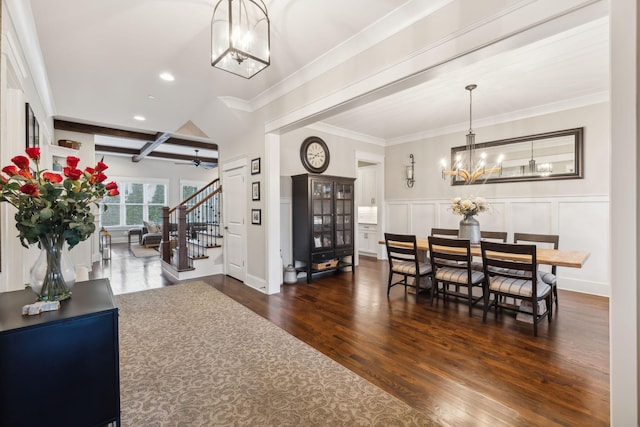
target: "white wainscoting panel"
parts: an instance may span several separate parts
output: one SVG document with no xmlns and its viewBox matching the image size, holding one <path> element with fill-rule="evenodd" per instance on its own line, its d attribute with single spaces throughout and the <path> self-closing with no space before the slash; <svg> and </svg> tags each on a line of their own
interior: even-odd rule
<svg viewBox="0 0 640 427">
<path fill-rule="evenodd" d="M 407 203 L 394 204 L 396 203 L 387 205 L 387 223 L 384 232 L 399 234 L 406 234 L 410 233 L 409 224 L 412 222 L 409 220 L 410 208 L 411 204 Z"/>
<path fill-rule="evenodd" d="M 432 227 L 445 228 L 459 228 L 459 223 L 462 217 L 453 214 L 451 210 L 451 200 L 442 200 L 438 205 L 439 218 L 439 222 Z"/>
<path fill-rule="evenodd" d="M 292 199 L 283 197 L 280 200 L 280 244 L 281 256 L 283 261 L 283 265 L 286 266 L 293 263 L 292 248 Z"/>
<path fill-rule="evenodd" d="M 511 218 L 511 227 L 513 232 L 545 234 L 556 234 L 552 225 L 554 213 L 554 207 L 552 201 L 525 200 L 521 201 L 512 202 L 510 210 Z M 514 236 L 511 233 L 510 239 Z"/>
<path fill-rule="evenodd" d="M 477 216 L 477 218 L 480 223 L 481 230 L 492 231 L 501 231 L 509 229 L 507 222 L 508 212 L 507 204 L 502 202 L 490 202 L 490 206 L 489 210 Z"/>
<path fill-rule="evenodd" d="M 568 200 L 558 202 L 558 228 L 560 236 L 559 247 L 563 249 L 581 249 L 590 251 L 590 256 L 582 269 L 558 268 L 558 276 L 563 279 L 557 283 L 560 289 L 567 289 L 602 295 L 611 295 L 608 281 L 610 276 L 610 265 L 609 258 L 610 254 L 609 237 L 609 203 L 595 200 Z"/>
<path fill-rule="evenodd" d="M 430 231 L 436 222 L 437 204 L 432 202 L 428 203 L 416 203 L 411 206 L 411 229 L 410 233 L 420 236 L 426 236 L 430 234 Z"/>
<path fill-rule="evenodd" d="M 560 197 L 528 197 L 504 199 L 487 199 L 491 206 L 491 211 L 477 216 L 482 230 L 499 231 L 508 231 L 508 241 L 513 242 L 514 232 L 549 234 L 560 234 L 560 249 L 587 251 L 590 255 L 583 268 L 558 268 L 558 288 L 610 297 L 610 288 L 609 207 L 608 196 L 562 196 Z M 458 228 L 461 217 L 453 214 L 450 209 L 450 199 L 435 199 L 433 200 L 418 200 L 396 201 L 385 203 L 385 209 L 387 214 L 383 232 L 414 234 L 425 238 L 433 227 L 448 228 Z"/>
</svg>

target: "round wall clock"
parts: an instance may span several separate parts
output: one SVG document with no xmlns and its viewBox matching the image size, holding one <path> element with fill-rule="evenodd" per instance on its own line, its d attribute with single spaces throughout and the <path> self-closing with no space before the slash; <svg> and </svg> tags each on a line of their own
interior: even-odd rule
<svg viewBox="0 0 640 427">
<path fill-rule="evenodd" d="M 329 165 L 330 157 L 329 149 L 324 141 L 318 137 L 312 136 L 305 139 L 302 144 L 300 150 L 300 155 L 303 165 L 309 172 L 316 173 L 321 173 L 325 171 Z"/>
</svg>

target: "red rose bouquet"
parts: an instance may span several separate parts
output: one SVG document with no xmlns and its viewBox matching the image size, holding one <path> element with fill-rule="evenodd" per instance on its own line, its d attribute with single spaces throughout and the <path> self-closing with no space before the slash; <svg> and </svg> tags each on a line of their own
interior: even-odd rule
<svg viewBox="0 0 640 427">
<path fill-rule="evenodd" d="M 65 261 L 64 243 L 67 243 L 70 249 L 88 238 L 95 231 L 94 216 L 90 209 L 92 204 L 98 206 L 98 202 L 106 195 L 114 196 L 119 194 L 117 184 L 113 182 L 105 184 L 107 177 L 103 172 L 109 167 L 100 160 L 94 167 L 87 167 L 83 170 L 78 168 L 79 158 L 68 155 L 62 174 L 40 169 L 40 148 L 26 148 L 27 157 L 21 155 L 11 158 L 13 164 L 3 168 L 0 177 L 0 202 L 8 202 L 17 209 L 15 218 L 21 244 L 26 247 L 37 242 L 42 253 L 31 270 L 30 285 L 40 300 L 63 300 L 71 297 L 71 289 L 75 282 L 75 270 Z M 30 168 L 32 161 L 35 169 Z"/>
<path fill-rule="evenodd" d="M 95 231 L 94 216 L 91 211 L 91 204 L 98 206 L 98 202 L 106 195 L 119 195 L 117 184 L 113 182 L 105 184 L 107 177 L 103 172 L 109 167 L 100 160 L 94 167 L 87 167 L 83 170 L 78 169 L 79 157 L 68 156 L 62 174 L 40 169 L 40 148 L 26 148 L 27 157 L 21 155 L 11 158 L 13 165 L 5 166 L 0 175 L 0 202 L 6 201 L 18 209 L 15 218 L 20 240 L 23 246 L 40 242 L 40 237 L 44 235 L 54 235 L 67 242 L 70 248 L 87 239 Z M 34 169 L 30 166 L 33 161 Z"/>
</svg>

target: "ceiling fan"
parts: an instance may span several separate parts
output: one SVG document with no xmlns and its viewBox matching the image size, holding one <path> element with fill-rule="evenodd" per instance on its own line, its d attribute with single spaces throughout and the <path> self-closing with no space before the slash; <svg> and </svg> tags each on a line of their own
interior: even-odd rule
<svg viewBox="0 0 640 427">
<path fill-rule="evenodd" d="M 186 163 L 174 163 L 177 164 L 188 165 L 192 165 L 196 167 L 201 167 L 205 169 L 209 169 L 213 168 L 217 166 L 217 163 L 211 162 L 202 161 L 198 156 L 199 149 L 195 149 L 195 157 L 190 162 Z"/>
</svg>

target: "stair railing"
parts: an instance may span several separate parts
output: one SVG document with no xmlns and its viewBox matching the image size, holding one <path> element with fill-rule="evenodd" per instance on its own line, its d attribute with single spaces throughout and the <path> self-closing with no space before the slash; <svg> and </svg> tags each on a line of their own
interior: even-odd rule
<svg viewBox="0 0 640 427">
<path fill-rule="evenodd" d="M 222 189 L 217 178 L 173 208 L 163 207 L 163 242 L 161 246 L 161 255 L 163 261 L 170 264 L 179 271 L 193 270 L 193 260 L 207 258 L 207 249 L 220 246 L 221 232 L 221 205 Z"/>
</svg>

